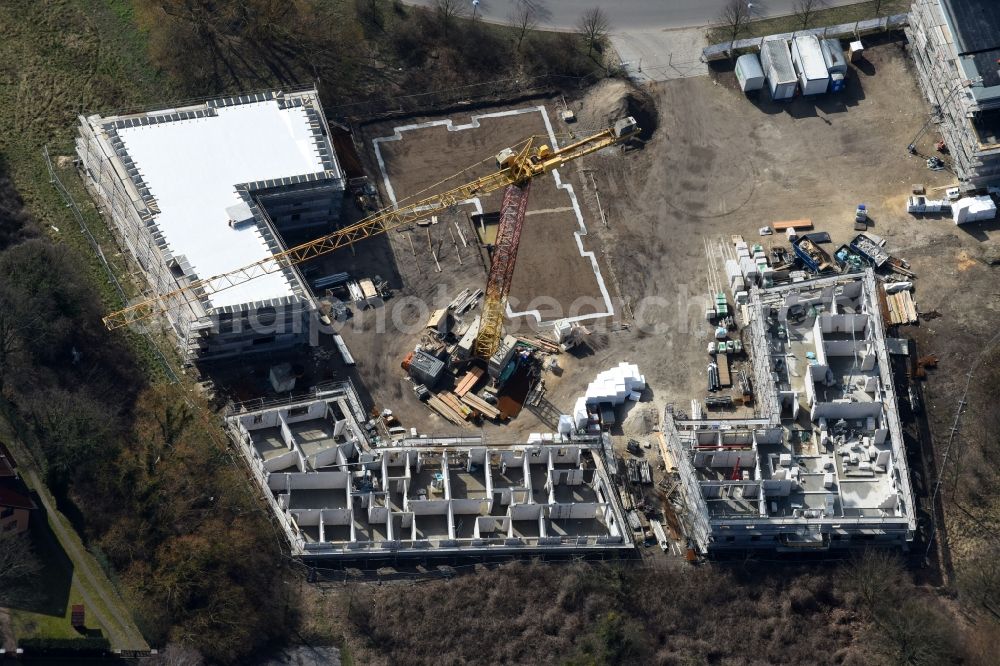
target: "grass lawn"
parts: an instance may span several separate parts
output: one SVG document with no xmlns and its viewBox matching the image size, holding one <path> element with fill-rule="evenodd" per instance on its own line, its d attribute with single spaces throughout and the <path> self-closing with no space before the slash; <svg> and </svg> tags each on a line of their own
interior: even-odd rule
<svg viewBox="0 0 1000 666">
<path fill-rule="evenodd" d="M 17 639 L 34 638 L 74 638 L 80 635 L 71 625 L 71 605 L 82 603 L 82 598 L 72 563 L 47 524 L 39 520 L 33 520 L 30 531 L 34 551 L 42 566 L 42 570 L 33 584 L 30 598 L 9 608 L 13 623 L 13 631 Z M 91 616 L 86 620 L 89 627 L 96 628 L 96 620 Z M 44 515 L 40 512 L 35 514 L 36 519 Z"/>
<path fill-rule="evenodd" d="M 31 475 L 37 473 L 37 465 L 32 459 L 22 438 L 31 435 L 12 426 L 10 414 L 0 412 L 0 440 L 4 441 L 20 464 L 23 475 L 40 509 L 33 515 L 30 530 L 32 545 L 43 571 L 31 582 L 30 594 L 20 603 L 9 607 L 17 639 L 33 637 L 74 637 L 79 636 L 70 624 L 71 606 L 76 603 L 85 603 L 87 635 L 104 635 L 114 644 L 138 644 L 136 628 L 118 626 L 115 615 L 131 620 L 130 612 L 66 516 L 56 509 L 56 501 L 46 488 L 36 486 Z M 91 571 L 91 577 L 82 576 L 77 567 L 81 563 Z M 97 615 L 116 625 L 110 628 L 101 625 Z M 98 586 L 104 586 L 103 591 L 115 608 L 110 608 Z M 10 404 L 0 403 L 4 412 L 11 412 Z M 52 507 L 53 511 L 45 512 L 44 503 Z M 65 535 L 63 542 L 56 533 Z"/>
<path fill-rule="evenodd" d="M 30 212 L 53 241 L 80 256 L 81 273 L 87 274 L 111 310 L 122 305 L 90 245 L 50 180 L 42 150 L 47 144 L 62 181 L 78 204 L 92 233 L 97 237 L 126 290 L 135 289 L 129 280 L 121 280 L 126 271 L 107 229 L 71 164 L 78 115 L 144 105 L 176 97 L 176 93 L 149 62 L 144 35 L 134 27 L 130 0 L 6 0 L 0 3 L 0 25 L 4 25 L 4 37 L 0 41 L 0 62 L 18 63 L 0 72 L 0 168 L 7 171 Z M 128 334 L 129 342 L 153 379 L 165 376 L 146 338 Z"/>
<path fill-rule="evenodd" d="M 742 39 L 786 33 L 809 28 L 817 28 L 848 23 L 908 12 L 910 0 L 873 0 L 847 6 L 822 9 L 814 13 L 807 26 L 803 26 L 801 17 L 794 15 L 757 20 L 748 24 L 745 30 L 738 35 L 737 39 Z M 730 31 L 722 27 L 714 27 L 707 32 L 707 39 L 710 44 L 726 42 L 730 39 Z"/>
</svg>

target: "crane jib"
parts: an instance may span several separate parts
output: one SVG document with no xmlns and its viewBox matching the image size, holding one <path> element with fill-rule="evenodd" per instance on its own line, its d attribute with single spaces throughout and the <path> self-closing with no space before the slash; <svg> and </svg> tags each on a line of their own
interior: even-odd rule
<svg viewBox="0 0 1000 666">
<path fill-rule="evenodd" d="M 206 303 L 213 294 L 245 283 L 257 277 L 315 258 L 365 239 L 446 210 L 470 198 L 491 193 L 511 185 L 523 185 L 538 176 L 564 166 L 571 161 L 628 139 L 638 134 L 639 130 L 633 118 L 624 118 L 610 128 L 554 151 L 545 146 L 533 149 L 531 140 L 526 141 L 524 148 L 513 156 L 513 162 L 491 174 L 458 187 L 405 206 L 386 208 L 355 224 L 250 264 L 212 277 L 196 280 L 167 292 L 109 314 L 102 319 L 109 330 L 116 329 L 174 309 L 198 302 Z"/>
</svg>

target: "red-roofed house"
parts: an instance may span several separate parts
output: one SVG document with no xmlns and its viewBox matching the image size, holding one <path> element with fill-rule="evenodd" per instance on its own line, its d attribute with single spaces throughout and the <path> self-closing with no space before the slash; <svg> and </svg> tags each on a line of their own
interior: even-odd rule
<svg viewBox="0 0 1000 666">
<path fill-rule="evenodd" d="M 20 533 L 28 529 L 31 512 L 37 508 L 30 496 L 27 488 L 17 475 L 15 462 L 6 448 L 0 443 L 0 531 Z"/>
</svg>

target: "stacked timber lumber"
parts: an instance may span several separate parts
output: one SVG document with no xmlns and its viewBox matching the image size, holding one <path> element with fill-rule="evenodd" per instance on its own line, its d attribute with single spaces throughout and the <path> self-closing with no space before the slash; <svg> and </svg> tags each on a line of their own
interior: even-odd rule
<svg viewBox="0 0 1000 666">
<path fill-rule="evenodd" d="M 558 344 L 553 341 L 538 337 L 520 337 L 516 339 L 521 343 L 548 353 L 560 353 L 561 349 Z"/>
<path fill-rule="evenodd" d="M 803 230 L 813 229 L 813 224 L 811 219 L 801 219 L 795 220 L 774 222 L 772 226 L 775 232 L 787 231 L 788 229 Z"/>
<path fill-rule="evenodd" d="M 886 325 L 892 325 L 887 297 L 884 287 L 876 290 L 878 295 L 878 302 L 881 316 Z"/>
<path fill-rule="evenodd" d="M 480 367 L 476 367 L 466 373 L 458 383 L 454 392 L 459 398 L 461 398 L 471 391 L 479 380 L 484 375 L 484 370 Z"/>
<path fill-rule="evenodd" d="M 730 375 L 728 354 L 721 353 L 716 356 L 717 365 L 719 372 L 719 385 L 722 387 L 727 387 L 731 386 L 731 379 Z"/>
<path fill-rule="evenodd" d="M 464 414 L 456 410 L 452 407 L 440 397 L 441 394 L 430 396 L 427 402 L 428 406 L 435 412 L 450 422 L 456 425 L 462 425 L 466 421 Z"/>
<path fill-rule="evenodd" d="M 454 393 L 448 392 L 443 392 L 438 394 L 438 398 L 451 408 L 462 417 L 463 420 L 467 420 L 471 415 L 471 409 L 464 405 L 458 397 Z"/>
<path fill-rule="evenodd" d="M 903 291 L 893 294 L 885 295 L 888 312 L 888 321 L 890 325 L 910 324 L 916 322 L 918 318 L 914 301 L 909 291 Z"/>
<path fill-rule="evenodd" d="M 666 470 L 669 472 L 676 470 L 676 464 L 670 451 L 669 451 L 666 439 L 662 432 L 658 432 L 658 443 L 660 454 Z"/>
<path fill-rule="evenodd" d="M 495 407 L 491 405 L 481 398 L 472 393 L 467 393 L 460 398 L 464 405 L 479 412 L 485 417 L 492 420 L 497 420 L 500 416 L 500 411 Z"/>
</svg>

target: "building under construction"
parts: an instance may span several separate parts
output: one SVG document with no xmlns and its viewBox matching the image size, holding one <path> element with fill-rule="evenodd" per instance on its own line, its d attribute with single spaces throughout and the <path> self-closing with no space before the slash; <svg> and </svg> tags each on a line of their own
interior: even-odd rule
<svg viewBox="0 0 1000 666">
<path fill-rule="evenodd" d="M 148 287 L 147 297 L 161 296 L 202 280 L 221 276 L 274 255 L 284 249 L 283 233 L 321 235 L 330 231 L 338 220 L 346 182 L 329 139 L 329 132 L 316 90 L 295 92 L 273 92 L 216 99 L 183 107 L 120 115 L 81 117 L 76 148 L 87 184 L 130 262 Z M 213 281 L 208 288 L 180 294 L 166 303 L 166 315 L 183 355 L 190 360 L 210 360 L 291 346 L 304 339 L 315 302 L 294 265 L 264 266 L 258 278 L 228 286 L 229 277 Z"/>
<path fill-rule="evenodd" d="M 373 447 L 367 435 L 365 414 L 350 382 L 328 387 L 301 401 L 234 409 L 227 419 L 228 431 L 247 461 L 288 538 L 293 555 L 309 558 L 369 558 L 376 557 L 580 552 L 630 549 L 634 545 L 605 463 L 602 437 L 549 434 L 531 435 L 522 445 L 492 446 L 479 437 L 443 438 L 410 436 L 386 446 Z"/>
<path fill-rule="evenodd" d="M 916 515 L 880 305 L 880 290 L 870 269 L 862 274 L 822 278 L 752 291 L 750 297 L 750 333 L 757 418 L 742 419 L 664 419 L 665 434 L 680 477 L 685 507 L 685 528 L 695 548 L 703 554 L 738 549 L 766 549 L 801 552 L 875 543 L 907 546 L 916 530 Z"/>
<path fill-rule="evenodd" d="M 996 184 L 1000 179 L 1000 5 L 994 0 L 916 0 L 912 5 L 907 33 L 921 88 L 934 107 L 930 122 L 935 122 L 953 159 L 954 170 L 961 183 L 971 189 Z"/>
</svg>

